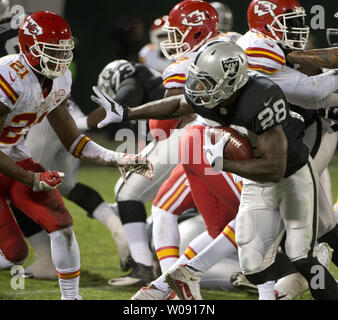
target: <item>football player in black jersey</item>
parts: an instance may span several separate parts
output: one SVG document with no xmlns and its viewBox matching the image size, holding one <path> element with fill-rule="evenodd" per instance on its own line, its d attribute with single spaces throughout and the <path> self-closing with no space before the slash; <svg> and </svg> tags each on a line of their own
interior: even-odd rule
<svg viewBox="0 0 338 320">
<path fill-rule="evenodd" d="M 236 239 L 239 249 L 240 264 L 244 274 L 254 284 L 265 285 L 266 297 L 274 298 L 274 281 L 284 274 L 279 265 L 275 263 L 275 256 L 285 229 L 286 231 L 285 251 L 293 264 L 294 270 L 300 272 L 308 282 L 312 294 L 315 299 L 338 299 L 337 283 L 328 271 L 313 255 L 313 250 L 316 239 L 317 225 L 317 175 L 307 148 L 303 143 L 304 125 L 302 117 L 290 110 L 283 93 L 278 86 L 268 79 L 258 76 L 247 76 L 247 59 L 243 50 L 233 43 L 214 41 L 201 48 L 190 69 L 184 96 L 176 96 L 148 103 L 136 108 L 128 108 L 113 102 L 110 111 L 104 100 L 101 104 L 106 106 L 107 120 L 118 122 L 123 119 L 172 118 L 191 113 L 196 113 L 223 126 L 235 125 L 238 129 L 246 131 L 256 151 L 257 156 L 254 160 L 236 161 L 223 158 L 223 147 L 227 141 L 221 141 L 215 145 L 205 144 L 206 156 L 212 167 L 234 173 L 244 178 L 244 186 L 242 191 L 240 208 L 236 220 Z M 181 140 L 181 158 L 189 148 L 192 140 L 184 134 Z M 314 270 L 320 270 L 322 283 L 321 287 L 311 284 Z M 184 164 L 188 178 L 196 164 L 188 163 Z M 194 198 L 197 208 L 199 201 L 206 201 L 201 194 L 198 199 Z M 222 166 L 218 166 L 220 158 Z M 196 185 L 191 185 L 192 190 Z"/>
</svg>

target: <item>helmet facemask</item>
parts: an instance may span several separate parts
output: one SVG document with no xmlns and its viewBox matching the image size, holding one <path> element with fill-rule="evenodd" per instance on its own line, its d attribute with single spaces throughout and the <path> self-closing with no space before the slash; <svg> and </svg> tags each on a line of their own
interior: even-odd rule
<svg viewBox="0 0 338 320">
<path fill-rule="evenodd" d="M 27 62 L 33 70 L 52 80 L 62 75 L 69 67 L 72 61 L 73 57 L 72 51 L 74 47 L 74 43 L 72 39 L 62 40 L 59 41 L 59 44 L 55 44 L 40 42 L 37 41 L 34 36 L 34 45 L 28 48 L 31 55 L 38 59 L 39 62 L 34 66 L 30 63 L 26 57 Z"/>
<path fill-rule="evenodd" d="M 161 42 L 160 47 L 164 55 L 167 59 L 171 60 L 176 59 L 174 60 L 180 59 L 187 54 L 196 50 L 204 44 L 211 36 L 212 32 L 209 33 L 205 39 L 199 42 L 192 48 L 189 43 L 185 41 L 187 37 L 191 31 L 193 27 L 189 26 L 183 34 L 180 29 L 176 27 L 170 27 L 168 23 L 163 26 L 162 30 L 168 33 L 168 39 Z M 200 36 L 200 32 L 196 32 L 194 35 L 194 39 L 196 39 Z"/>
<path fill-rule="evenodd" d="M 174 59 L 178 59 L 184 55 L 191 51 L 191 49 L 189 43 L 185 42 L 184 41 L 186 35 L 190 32 L 191 28 L 191 27 L 188 28 L 184 34 L 176 27 L 170 27 L 167 23 L 162 27 L 163 31 L 167 32 L 168 38 L 168 39 L 161 42 L 160 43 L 160 47 L 165 57 L 170 60 Z"/>
<path fill-rule="evenodd" d="M 308 40 L 310 28 L 305 25 L 305 20 L 306 14 L 304 9 L 300 7 L 296 7 L 292 12 L 291 10 L 283 14 L 276 16 L 271 8 L 269 10 L 271 15 L 274 19 L 272 23 L 267 25 L 267 29 L 270 31 L 277 42 L 281 43 L 284 49 L 300 50 L 304 50 Z"/>
</svg>

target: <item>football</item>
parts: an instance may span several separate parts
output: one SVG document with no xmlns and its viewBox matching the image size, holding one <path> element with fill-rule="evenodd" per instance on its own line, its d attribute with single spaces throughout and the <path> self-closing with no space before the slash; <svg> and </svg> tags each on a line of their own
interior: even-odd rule
<svg viewBox="0 0 338 320">
<path fill-rule="evenodd" d="M 253 148 L 251 143 L 249 139 L 236 130 L 232 128 L 228 127 L 214 127 L 214 133 L 211 134 L 211 143 L 214 144 L 218 142 L 221 138 L 224 133 L 227 132 L 231 134 L 231 136 L 229 140 L 225 146 L 223 151 L 223 155 L 225 159 L 234 160 L 247 160 L 255 158 Z"/>
</svg>

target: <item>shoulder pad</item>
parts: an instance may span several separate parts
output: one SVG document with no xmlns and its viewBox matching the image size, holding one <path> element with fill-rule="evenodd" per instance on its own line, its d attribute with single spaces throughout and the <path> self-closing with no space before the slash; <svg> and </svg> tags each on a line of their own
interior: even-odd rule
<svg viewBox="0 0 338 320">
<path fill-rule="evenodd" d="M 149 43 L 150 44 L 147 44 L 141 48 L 138 54 L 139 56 L 143 57 L 149 54 L 149 52 L 157 50 L 156 49 L 156 48 L 153 44 Z"/>
<path fill-rule="evenodd" d="M 236 43 L 241 36 L 242 38 L 242 34 L 235 32 L 227 32 L 219 35 L 219 39 L 223 39 L 228 41 L 232 41 L 232 42 Z"/>
<path fill-rule="evenodd" d="M 0 59 L 0 101 L 8 107 L 9 107 L 11 110 L 19 98 L 22 91 L 22 84 L 20 80 L 19 76 L 11 66 L 13 64 L 18 61 L 19 55 L 9 55 Z"/>
<path fill-rule="evenodd" d="M 281 49 L 276 42 L 260 34 L 252 32 L 248 32 L 236 42 L 246 52 L 248 59 L 248 66 L 249 70 L 260 71 L 271 74 L 277 72 L 282 69 L 286 65 L 286 61 L 284 53 Z"/>
<path fill-rule="evenodd" d="M 187 78 L 188 70 L 190 65 L 194 60 L 196 53 L 193 53 L 169 65 L 164 71 L 162 75 L 163 84 L 165 88 L 169 89 L 170 88 L 184 87 L 185 82 Z"/>
</svg>

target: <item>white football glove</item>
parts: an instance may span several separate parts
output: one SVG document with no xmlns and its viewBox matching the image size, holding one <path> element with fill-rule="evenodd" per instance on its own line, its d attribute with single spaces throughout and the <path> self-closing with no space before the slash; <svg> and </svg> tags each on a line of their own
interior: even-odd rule
<svg viewBox="0 0 338 320">
<path fill-rule="evenodd" d="M 231 136 L 231 134 L 227 132 L 222 133 L 222 137 L 216 144 L 212 144 L 211 139 L 211 133 L 215 133 L 215 129 L 211 128 L 207 128 L 205 131 L 204 136 L 204 144 L 203 149 L 206 153 L 206 157 L 210 165 L 213 170 L 219 172 L 223 170 L 223 151 L 225 146 L 229 140 Z"/>
<path fill-rule="evenodd" d="M 125 182 L 126 180 L 127 173 L 135 173 L 140 175 L 148 179 L 148 180 L 152 180 L 153 176 L 153 166 L 151 162 L 147 159 L 139 155 L 135 154 L 130 154 L 122 153 L 119 155 L 121 156 L 116 159 L 117 165 L 120 171 L 122 177 Z"/>
<path fill-rule="evenodd" d="M 107 94 L 96 86 L 92 86 L 93 90 L 96 95 L 91 95 L 91 100 L 100 106 L 101 106 L 105 109 L 106 113 L 106 117 L 100 122 L 97 125 L 98 128 L 102 128 L 111 123 L 122 122 L 120 121 L 126 120 L 127 112 L 127 108 L 120 105 L 116 102 Z"/>
</svg>

